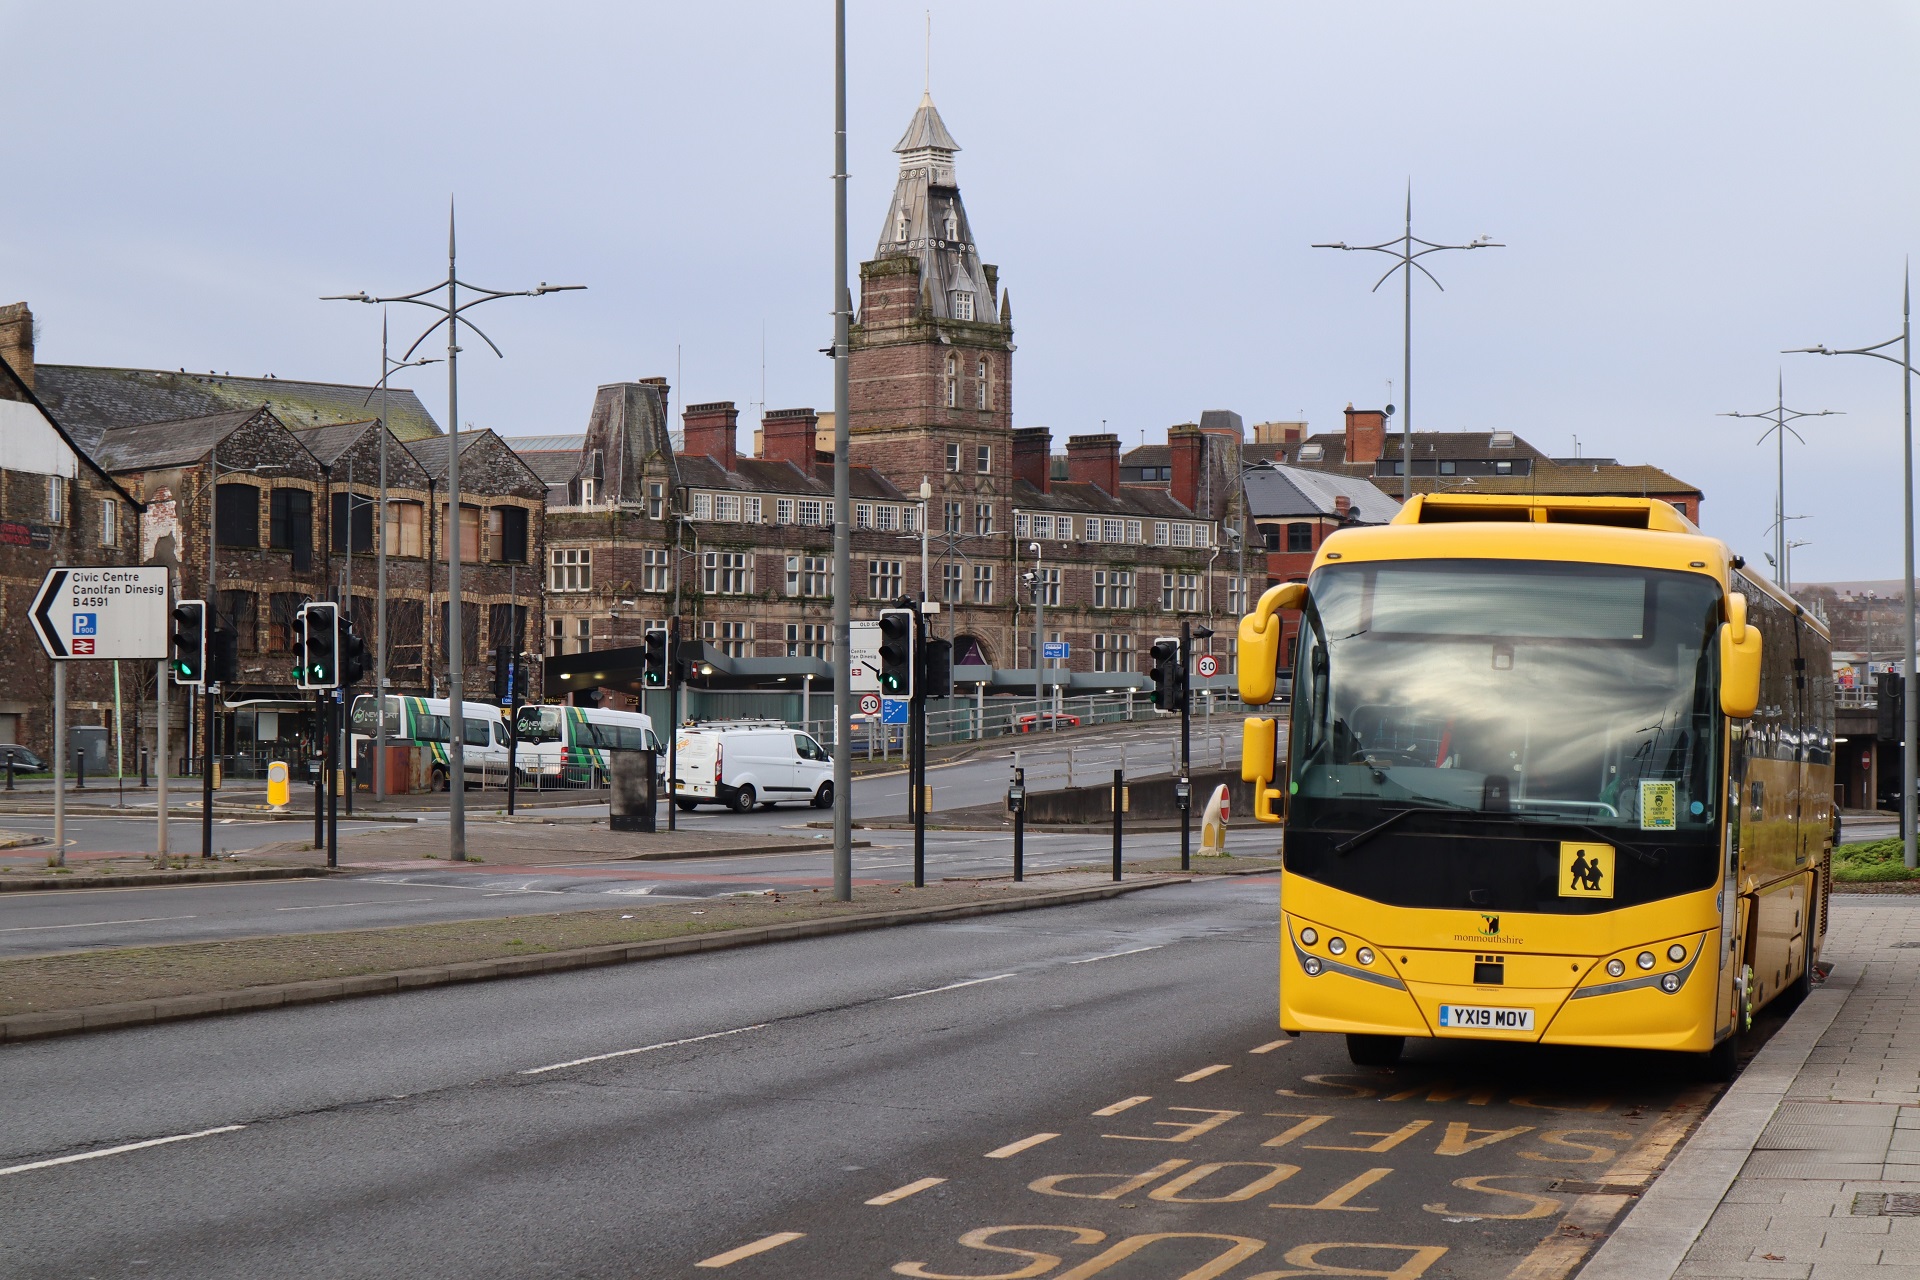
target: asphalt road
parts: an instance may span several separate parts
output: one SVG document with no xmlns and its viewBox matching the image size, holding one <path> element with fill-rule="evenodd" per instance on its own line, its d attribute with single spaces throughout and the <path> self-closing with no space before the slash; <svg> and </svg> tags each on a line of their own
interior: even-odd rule
<svg viewBox="0 0 1920 1280">
<path fill-rule="evenodd" d="M 66 821 L 68 852 L 152 853 L 155 848 L 157 821 L 151 814 L 137 817 L 69 816 Z M 310 814 L 305 822 L 265 821 L 216 817 L 213 828 L 215 853 L 241 851 L 278 841 L 311 839 L 312 829 Z M 0 829 L 44 836 L 47 843 L 10 852 L 41 856 L 50 851 L 54 822 L 50 815 L 0 814 Z M 199 853 L 201 846 L 201 823 L 197 817 L 169 820 L 170 852 L 175 855 Z M 342 836 L 372 828 L 375 824 L 351 822 L 342 817 L 339 827 Z"/>
<path fill-rule="evenodd" d="M 1397 1071 L 1351 1068 L 1337 1039 L 1276 1033 L 1273 879 L 1210 881 L 1095 904 L 4 1047 L 0 1061 L 0 1274 L 25 1277 L 647 1277 L 1048 1277 L 1054 1280 L 1355 1275 L 1561 1276 L 1628 1201 L 1709 1095 L 1660 1058 L 1453 1042 L 1419 1045 Z"/>
</svg>

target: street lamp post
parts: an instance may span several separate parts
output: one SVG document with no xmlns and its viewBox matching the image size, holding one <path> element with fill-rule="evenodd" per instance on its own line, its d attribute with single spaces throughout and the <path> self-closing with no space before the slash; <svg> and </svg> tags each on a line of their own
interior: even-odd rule
<svg viewBox="0 0 1920 1280">
<path fill-rule="evenodd" d="M 505 297 L 535 297 L 554 292 L 580 290 L 587 286 L 552 286 L 543 281 L 535 289 L 507 291 L 484 288 L 458 280 L 454 214 L 450 203 L 447 277 L 410 294 L 374 298 L 363 291 L 353 294 L 327 296 L 321 300 L 351 300 L 370 304 L 404 302 L 439 312 L 439 318 L 413 342 L 401 359 L 409 359 L 418 345 L 443 325 L 447 328 L 448 398 L 447 466 L 448 620 L 446 634 L 449 692 L 449 859 L 466 861 L 463 680 L 463 628 L 461 604 L 461 583 L 458 376 L 459 332 L 461 324 L 482 338 L 497 356 L 504 357 L 496 343 L 464 316 L 471 308 Z M 464 286 L 473 296 L 462 302 L 457 291 Z M 429 298 L 444 288 L 445 301 Z"/>
<path fill-rule="evenodd" d="M 833 620 L 834 740 L 833 895 L 838 901 L 852 901 L 852 861 L 851 624 L 852 569 L 851 552 L 849 343 L 852 305 L 848 283 L 847 135 L 846 112 L 847 97 L 846 0 L 835 0 L 835 52 L 833 328 L 834 462 Z"/>
<path fill-rule="evenodd" d="M 1390 240 L 1368 245 L 1349 245 L 1344 242 L 1316 243 L 1312 247 L 1356 251 L 1379 252 L 1395 259 L 1396 263 L 1372 286 L 1374 292 L 1396 272 L 1403 273 L 1403 328 L 1402 443 L 1403 502 L 1410 499 L 1412 473 L 1411 454 L 1411 283 L 1413 270 L 1417 269 L 1444 292 L 1436 276 L 1418 260 L 1435 253 L 1451 250 L 1469 250 L 1490 247 L 1505 247 L 1483 235 L 1466 244 L 1444 244 L 1426 241 L 1413 235 L 1411 228 L 1411 196 L 1409 184 L 1403 235 Z"/>
<path fill-rule="evenodd" d="M 1755 443 L 1763 444 L 1770 434 L 1776 441 L 1775 556 L 1775 569 L 1784 579 L 1787 575 L 1788 547 L 1785 523 L 1787 519 L 1784 507 L 1784 437 L 1789 432 L 1804 445 L 1806 440 L 1789 424 L 1802 418 L 1834 415 L 1833 410 L 1807 411 L 1793 410 L 1784 406 L 1783 379 L 1777 376 L 1776 407 L 1755 413 L 1731 412 L 1716 415 L 1735 418 L 1764 420 L 1773 423 Z M 1782 584 L 1790 590 L 1790 580 Z"/>
<path fill-rule="evenodd" d="M 1920 747 L 1920 706 L 1916 706 L 1916 616 L 1914 546 L 1914 511 L 1910 294 L 1910 275 L 1903 283 L 1902 329 L 1899 335 L 1876 344 L 1852 349 L 1832 349 L 1822 345 L 1788 351 L 1792 353 L 1871 356 L 1900 366 L 1903 373 L 1903 484 L 1904 488 L 1903 575 L 1905 627 L 1903 657 L 1904 721 L 1903 725 L 1901 822 L 1904 865 L 1911 870 L 1920 865 L 1916 847 L 1915 818 L 1916 749 Z M 1898 343 L 1901 352 L 1897 359 L 1883 350 Z"/>
</svg>

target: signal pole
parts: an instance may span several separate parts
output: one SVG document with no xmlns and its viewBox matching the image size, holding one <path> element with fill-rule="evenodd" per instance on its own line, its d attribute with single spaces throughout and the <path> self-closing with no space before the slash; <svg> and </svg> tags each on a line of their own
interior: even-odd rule
<svg viewBox="0 0 1920 1280">
<path fill-rule="evenodd" d="M 914 687 L 909 706 L 911 747 L 910 782 L 914 823 L 914 883 L 916 888 L 925 887 L 925 830 L 926 814 L 925 791 L 926 719 L 926 634 L 925 615 L 915 606 Z"/>
<path fill-rule="evenodd" d="M 1179 699 L 1181 723 L 1181 754 L 1180 775 L 1176 782 L 1176 793 L 1181 815 L 1181 830 L 1180 849 L 1182 870 L 1190 870 L 1191 804 L 1190 760 L 1190 676 L 1192 634 L 1191 621 L 1183 619 L 1181 625 L 1180 650 Z"/>
</svg>

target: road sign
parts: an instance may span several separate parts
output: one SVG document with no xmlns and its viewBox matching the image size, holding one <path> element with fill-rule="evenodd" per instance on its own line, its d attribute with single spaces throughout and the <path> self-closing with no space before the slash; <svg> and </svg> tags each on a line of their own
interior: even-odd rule
<svg viewBox="0 0 1920 1280">
<path fill-rule="evenodd" d="M 910 702 L 905 699 L 885 698 L 882 705 L 882 723 L 886 725 L 907 725 L 910 720 L 909 712 Z"/>
<path fill-rule="evenodd" d="M 1196 661 L 1196 671 L 1202 678 L 1213 678 L 1219 673 L 1220 665 L 1217 656 L 1210 654 L 1199 655 Z"/>
<path fill-rule="evenodd" d="M 880 623 L 876 620 L 853 620 L 850 625 L 850 669 L 849 690 L 856 693 L 872 692 L 877 694 L 880 690 Z"/>
<path fill-rule="evenodd" d="M 1043 659 L 1050 660 L 1064 660 L 1070 657 L 1070 642 L 1044 642 L 1042 648 Z"/>
<path fill-rule="evenodd" d="M 877 694 L 865 693 L 859 697 L 859 713 L 864 716 L 878 716 L 881 712 L 881 699 Z"/>
<path fill-rule="evenodd" d="M 31 609 L 32 624 L 45 650 L 55 660 L 84 659 L 166 659 L 170 653 L 169 570 L 163 566 L 121 567 L 72 566 L 48 571 Z"/>
</svg>

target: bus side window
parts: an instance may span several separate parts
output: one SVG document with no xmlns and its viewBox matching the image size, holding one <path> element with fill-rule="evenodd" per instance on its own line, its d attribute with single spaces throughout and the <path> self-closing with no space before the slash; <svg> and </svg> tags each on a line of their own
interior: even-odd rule
<svg viewBox="0 0 1920 1280">
<path fill-rule="evenodd" d="M 486 747 L 489 743 L 488 721 L 463 717 L 464 731 L 464 740 L 466 745 Z"/>
</svg>

